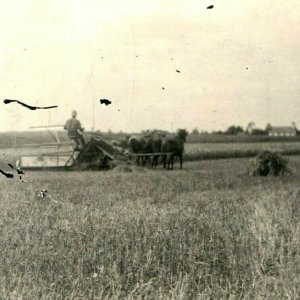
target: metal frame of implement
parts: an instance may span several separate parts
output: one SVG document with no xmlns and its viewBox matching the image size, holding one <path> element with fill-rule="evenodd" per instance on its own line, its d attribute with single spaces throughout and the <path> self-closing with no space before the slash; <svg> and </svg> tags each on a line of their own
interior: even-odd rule
<svg viewBox="0 0 300 300">
<path fill-rule="evenodd" d="M 41 148 L 48 148 L 48 153 L 47 151 L 42 153 L 36 154 L 22 154 L 19 163 L 22 168 L 29 169 L 46 169 L 67 168 L 71 166 L 71 162 L 76 160 L 78 154 L 73 148 L 68 151 L 65 150 L 66 147 L 71 147 L 75 145 L 74 142 L 61 142 L 58 135 L 57 131 L 52 132 L 49 128 L 54 128 L 63 127 L 63 125 L 53 125 L 49 126 L 33 126 L 28 128 L 33 129 L 47 129 L 47 131 L 54 141 L 53 142 L 25 144 L 21 147 L 34 149 Z M 57 151 L 49 151 L 54 150 L 53 148 L 57 148 Z"/>
</svg>

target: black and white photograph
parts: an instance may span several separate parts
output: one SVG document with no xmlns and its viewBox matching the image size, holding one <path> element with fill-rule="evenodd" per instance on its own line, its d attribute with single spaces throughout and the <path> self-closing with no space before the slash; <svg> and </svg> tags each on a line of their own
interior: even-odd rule
<svg viewBox="0 0 300 300">
<path fill-rule="evenodd" d="M 18 0 L 0 0 L 0 293 L 0 300 L 56 300 L 161 299 L 165 300 L 218 299 L 240 300 L 245 299 L 300 300 L 300 0 Z"/>
</svg>

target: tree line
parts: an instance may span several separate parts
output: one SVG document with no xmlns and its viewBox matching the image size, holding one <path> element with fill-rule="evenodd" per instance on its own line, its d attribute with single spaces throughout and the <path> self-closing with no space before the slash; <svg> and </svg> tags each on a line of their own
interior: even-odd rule
<svg viewBox="0 0 300 300">
<path fill-rule="evenodd" d="M 268 123 L 264 129 L 256 127 L 254 122 L 249 122 L 245 129 L 242 126 L 238 125 L 230 125 L 227 129 L 223 131 L 219 130 L 210 132 L 206 131 L 199 131 L 198 128 L 194 128 L 191 132 L 192 135 L 214 134 L 225 135 L 249 135 L 264 136 L 268 135 L 268 134 L 272 127 L 270 123 Z M 293 121 L 292 126 L 296 128 L 295 121 L 294 123 Z"/>
</svg>

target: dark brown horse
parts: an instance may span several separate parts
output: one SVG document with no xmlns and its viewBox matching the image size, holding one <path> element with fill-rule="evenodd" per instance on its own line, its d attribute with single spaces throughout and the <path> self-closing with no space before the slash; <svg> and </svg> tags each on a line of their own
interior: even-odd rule
<svg viewBox="0 0 300 300">
<path fill-rule="evenodd" d="M 144 167 L 144 160 L 142 154 L 144 153 L 145 153 L 146 140 L 143 136 L 139 135 L 132 135 L 128 140 L 128 147 L 130 151 L 134 154 L 141 154 L 137 156 L 136 161 L 137 165 L 143 165 Z"/>
<path fill-rule="evenodd" d="M 145 165 L 148 164 L 153 168 L 155 168 L 158 166 L 158 162 L 161 155 L 162 157 L 162 143 L 163 139 L 166 135 L 166 132 L 159 130 L 151 130 L 153 131 L 149 131 L 144 135 L 145 141 L 146 139 L 145 149 L 144 153 L 148 153 L 145 156 L 145 161 L 144 159 Z M 151 157 L 152 159 L 149 158 Z"/>
<path fill-rule="evenodd" d="M 130 137 L 128 141 L 128 146 L 130 151 L 135 154 L 139 154 L 136 161 L 138 165 L 144 166 L 148 165 L 153 168 L 157 167 L 159 158 L 161 154 L 162 150 L 162 143 L 163 137 L 166 134 L 157 130 L 149 131 L 140 135 L 135 135 Z"/>
<path fill-rule="evenodd" d="M 189 133 L 184 129 L 178 129 L 176 136 L 175 134 L 171 135 L 167 135 L 162 141 L 162 145 L 161 149 L 162 153 L 165 153 L 164 157 L 163 155 L 164 168 L 171 169 L 173 169 L 174 161 L 174 157 L 179 157 L 180 165 L 180 169 L 182 169 L 183 164 L 183 160 L 184 144 L 186 141 L 186 137 Z"/>
</svg>

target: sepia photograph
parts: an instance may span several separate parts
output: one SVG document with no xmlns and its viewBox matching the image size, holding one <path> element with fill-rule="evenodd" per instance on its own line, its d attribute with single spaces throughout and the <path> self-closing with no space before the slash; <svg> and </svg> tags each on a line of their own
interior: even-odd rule
<svg viewBox="0 0 300 300">
<path fill-rule="evenodd" d="M 300 300 L 300 0 L 9 0 L 0 0 L 0 252 L 0 299 L 9 300 L 158 299 L 174 300 L 197 299 L 249 299 Z"/>
</svg>

